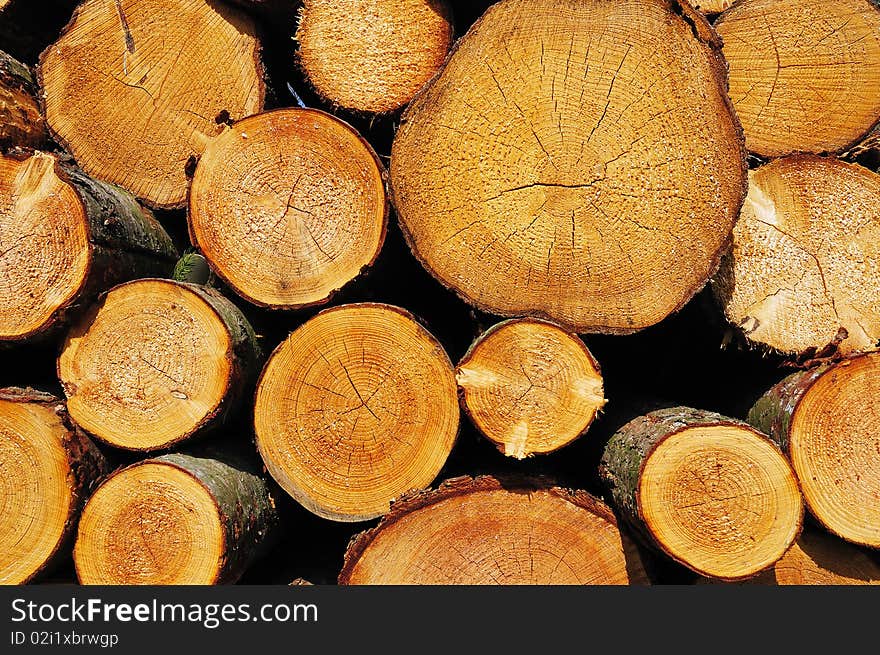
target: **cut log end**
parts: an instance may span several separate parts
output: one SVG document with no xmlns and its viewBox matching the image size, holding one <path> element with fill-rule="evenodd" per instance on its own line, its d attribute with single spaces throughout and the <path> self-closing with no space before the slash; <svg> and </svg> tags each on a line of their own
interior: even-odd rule
<svg viewBox="0 0 880 655">
<path fill-rule="evenodd" d="M 601 473 L 619 510 L 646 541 L 682 564 L 703 575 L 724 580 L 746 579 L 773 565 L 786 551 L 801 531 L 803 506 L 797 480 L 785 457 L 769 439 L 746 424 L 717 414 L 683 406 L 654 411 L 625 424 L 608 442 L 602 460 Z"/>
<path fill-rule="evenodd" d="M 137 280 L 115 288 L 76 324 L 66 339 L 58 364 L 59 376 L 68 398 L 68 408 L 75 421 L 94 436 L 116 447 L 142 451 L 161 449 L 186 439 L 218 417 L 222 403 L 232 401 L 232 396 L 251 374 L 246 369 L 253 364 L 255 346 L 241 328 L 245 321 L 233 306 L 220 295 L 202 287 L 158 279 Z"/>
<path fill-rule="evenodd" d="M 406 105 L 442 65 L 452 43 L 453 31 L 450 8 L 444 0 L 357 0 L 341 3 L 330 0 L 306 0 L 301 9 L 296 38 L 298 45 L 298 62 L 318 94 L 333 104 L 348 110 L 378 114 L 392 112 Z"/>
<path fill-rule="evenodd" d="M 646 524 L 663 549 L 698 572 L 718 578 L 733 579 L 749 577 L 774 563 L 788 548 L 798 533 L 802 508 L 798 486 L 789 466 L 779 452 L 765 439 L 746 429 L 734 426 L 714 426 L 685 429 L 667 438 L 651 453 L 642 470 L 639 492 L 640 507 Z"/>
<path fill-rule="evenodd" d="M 263 113 L 239 122 L 208 146 L 196 169 L 189 200 L 190 235 L 214 268 L 241 296 L 259 305 L 290 309 L 323 303 L 376 259 L 384 241 L 388 209 L 383 168 L 372 148 L 346 123 L 317 110 L 286 109 Z"/>
<path fill-rule="evenodd" d="M 28 582 L 50 565 L 74 529 L 79 510 L 92 484 L 104 471 L 103 459 L 88 439 L 65 424 L 55 405 L 59 401 L 43 397 L 32 403 L 24 396 L 11 396 L 4 390 L 0 394 L 0 506 L 3 510 L 0 514 L 0 584 L 20 584 Z"/>
<path fill-rule="evenodd" d="M 538 453 L 552 452 L 570 443 L 585 432 L 605 403 L 602 377 L 598 364 L 578 337 L 553 324 L 529 319 L 502 322 L 480 337 L 458 365 L 456 376 L 463 407 L 480 431 L 506 455 L 519 459 Z"/>
<path fill-rule="evenodd" d="M 304 324 L 277 348 L 264 369 L 256 394 L 255 423 L 257 445 L 268 469 L 281 486 L 307 509 L 322 517 L 338 521 L 358 521 L 377 517 L 387 512 L 392 499 L 430 484 L 440 471 L 456 440 L 459 422 L 459 411 L 452 365 L 441 345 L 405 311 L 390 306 L 364 304 L 343 306 L 324 311 Z"/>
<path fill-rule="evenodd" d="M 508 0 L 493 5 L 461 39 L 440 74 L 422 90 L 404 114 L 392 148 L 390 175 L 401 225 L 416 256 L 444 284 L 476 306 L 502 316 L 543 316 L 581 332 L 630 332 L 653 325 L 684 305 L 715 271 L 746 191 L 746 162 L 741 130 L 726 95 L 725 70 L 713 33 L 703 17 L 688 9 L 686 19 L 668 2 L 655 0 L 611 4 L 597 0 L 544 3 Z"/>
<path fill-rule="evenodd" d="M 184 206 L 189 181 L 185 175 L 189 158 L 200 155 L 208 142 L 223 129 L 216 119 L 222 114 L 237 119 L 258 112 L 263 106 L 265 91 L 254 22 L 240 11 L 220 3 L 201 0 L 121 0 L 115 4 L 97 0 L 86 0 L 77 10 L 61 37 L 41 54 L 39 72 L 47 122 L 55 138 L 69 150 L 86 173 L 121 186 L 154 207 L 173 208 Z"/>
<path fill-rule="evenodd" d="M 188 472 L 166 463 L 145 463 L 116 474 L 99 487 L 86 506 L 81 519 L 74 554 L 77 575 L 82 584 L 212 584 L 219 575 L 224 547 L 223 528 L 217 504 L 207 489 Z"/>
<path fill-rule="evenodd" d="M 182 454 L 171 454 L 135 464 L 115 473 L 94 493 L 83 512 L 74 549 L 74 561 L 80 582 L 84 584 L 223 584 L 236 582 L 252 563 L 264 554 L 276 535 L 278 516 L 266 482 L 244 463 Z"/>
<path fill-rule="evenodd" d="M 724 43 L 723 52 L 729 66 L 730 95 L 743 126 L 749 150 L 766 157 L 776 157 L 799 152 L 839 152 L 861 140 L 880 119 L 880 11 L 875 3 L 864 0 L 823 0 L 807 3 L 796 0 L 742 0 L 722 14 L 715 26 Z"/>
<path fill-rule="evenodd" d="M 809 156 L 786 157 L 761 167 L 750 175 L 749 193 L 734 231 L 733 247 L 712 284 L 729 320 L 740 328 L 748 339 L 787 353 L 823 352 L 831 348 L 842 354 L 876 349 L 880 341 L 880 305 L 870 301 L 880 295 L 880 176 L 865 168 L 834 159 Z"/>
<path fill-rule="evenodd" d="M 20 340 L 45 330 L 52 322 L 59 309 L 72 301 L 84 285 L 92 260 L 87 214 L 82 202 L 73 187 L 58 176 L 55 157 L 39 152 L 25 159 L 0 155 L 0 232 L 4 244 L 0 256 L 4 269 L 10 273 L 0 276 L 0 340 Z"/>
<path fill-rule="evenodd" d="M 585 492 L 571 492 L 550 486 L 482 477 L 447 480 L 436 491 L 421 493 L 395 504 L 379 526 L 354 538 L 350 543 L 339 579 L 340 584 L 427 584 L 432 585 L 453 584 L 550 585 L 573 584 L 613 585 L 642 584 L 648 582 L 635 545 L 619 531 L 609 508 Z"/>
<path fill-rule="evenodd" d="M 855 357 L 833 366 L 817 377 L 796 405 L 791 418 L 788 437 L 789 456 L 800 481 L 806 502 L 812 514 L 831 531 L 848 541 L 880 549 L 880 353 Z"/>
</svg>

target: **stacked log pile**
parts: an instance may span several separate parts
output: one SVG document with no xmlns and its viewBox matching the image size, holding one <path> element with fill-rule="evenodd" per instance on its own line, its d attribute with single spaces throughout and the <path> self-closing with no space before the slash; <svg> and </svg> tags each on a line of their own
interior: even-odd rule
<svg viewBox="0 0 880 655">
<path fill-rule="evenodd" d="M 349 0 L 52 0 L 38 16 L 29 0 L 0 0 L 0 508 L 0 584 L 25 584 L 51 579 L 90 584 L 532 584 L 629 585 L 681 583 L 877 584 L 880 572 L 880 10 L 871 0 L 719 0 L 691 5 L 685 0 Z"/>
</svg>

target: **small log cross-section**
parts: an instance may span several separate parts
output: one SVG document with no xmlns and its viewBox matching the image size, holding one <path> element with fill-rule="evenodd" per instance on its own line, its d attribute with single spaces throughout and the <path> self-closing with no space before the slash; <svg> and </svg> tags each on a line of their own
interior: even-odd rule
<svg viewBox="0 0 880 655">
<path fill-rule="evenodd" d="M 726 71 L 718 40 L 707 21 L 686 2 L 664 0 L 505 0 L 491 6 L 458 43 L 440 74 L 417 95 L 404 114 L 392 147 L 390 178 L 402 228 L 417 259 L 444 284 L 476 307 L 504 316 L 540 315 L 581 332 L 629 333 L 654 324 L 683 306 L 716 270 L 746 192 L 746 162 L 742 133 L 726 93 Z"/>
<path fill-rule="evenodd" d="M 368 113 L 384 113 L 394 111 L 407 104 L 417 92 L 441 67 L 452 44 L 453 30 L 450 9 L 446 0 L 350 0 L 343 2 L 332 0 L 305 0 L 301 8 L 296 38 L 298 45 L 298 63 L 320 96 L 334 105 L 350 110 Z"/>
<path fill-rule="evenodd" d="M 437 490 L 418 493 L 399 501 L 377 527 L 354 537 L 348 548 L 338 583 L 351 585 L 430 584 L 562 585 L 567 584 L 604 585 L 646 584 L 647 578 L 635 544 L 618 529 L 613 513 L 605 504 L 584 491 L 571 491 L 529 480 L 501 480 L 484 476 L 476 478 L 463 477 L 445 481 Z"/>
<path fill-rule="evenodd" d="M 0 50 L 0 151 L 16 146 L 35 148 L 42 146 L 49 137 L 37 101 L 37 87 L 31 72 L 27 67 Z"/>
<path fill-rule="evenodd" d="M 281 310 L 325 303 L 333 293 L 353 279 L 376 259 L 384 241 L 389 205 L 385 189 L 384 168 L 370 145 L 349 125 L 319 110 L 281 109 L 256 115 L 239 122 L 209 145 L 196 168 L 189 199 L 189 225 L 192 242 L 198 246 L 216 272 L 241 296 L 258 305 Z"/>
<path fill-rule="evenodd" d="M 8 388 L 0 390 L 0 519 L 0 584 L 24 584 L 68 555 L 81 510 L 93 488 L 107 471 L 107 464 L 103 456 L 85 434 L 70 423 L 64 411 L 63 403 L 55 397 L 29 389 Z"/>
<path fill-rule="evenodd" d="M 441 345 L 410 314 L 394 306 L 356 303 L 325 310 L 293 332 L 273 353 L 258 384 L 254 419 L 257 445 L 270 474 L 294 499 L 318 516 L 337 521 L 362 521 L 387 513 L 391 501 L 408 492 L 426 488 L 439 473 L 457 438 L 460 414 L 452 365 Z"/>
<path fill-rule="evenodd" d="M 748 149 L 764 157 L 775 157 L 801 152 L 839 152 L 863 139 L 880 119 L 880 8 L 871 0 L 740 0 L 720 16 L 715 26 L 724 43 L 723 53 L 729 65 L 730 95 L 743 126 Z"/>
<path fill-rule="evenodd" d="M 480 431 L 506 455 L 521 459 L 532 454 L 552 452 L 570 443 L 584 433 L 605 403 L 602 378 L 599 366 L 587 347 L 578 337 L 553 324 L 533 319 L 515 319 L 498 324 L 479 337 L 458 365 L 456 375 L 462 407 Z"/>
<path fill-rule="evenodd" d="M 830 531 L 851 542 L 880 549 L 880 352 L 853 356 L 834 364 L 828 364 L 790 375 L 772 388 L 755 403 L 747 420 L 758 429 L 770 435 L 787 453 L 800 483 L 807 506 L 813 516 Z"/>
<path fill-rule="evenodd" d="M 68 399 L 68 409 L 76 422 L 98 439 L 116 447 L 137 451 L 160 450 L 181 442 L 206 427 L 219 424 L 226 413 L 235 408 L 257 375 L 259 353 L 254 332 L 242 313 L 220 293 L 208 287 L 158 279 L 141 279 L 116 287 L 78 321 L 67 336 L 58 363 L 58 373 Z"/>
<path fill-rule="evenodd" d="M 88 178 L 68 163 L 59 161 L 54 155 L 38 152 L 30 156 L 0 156 L 0 341 L 18 341 L 41 335 L 64 325 L 72 307 L 91 303 L 97 295 L 113 285 L 136 277 L 168 274 L 176 255 L 171 239 L 148 211 L 142 209 L 131 195 L 114 186 Z"/>
<path fill-rule="evenodd" d="M 750 173 L 749 193 L 734 231 L 733 245 L 712 285 L 729 321 L 740 328 L 748 339 L 786 353 L 809 354 L 835 349 L 841 353 L 876 349 L 880 339 L 880 176 L 859 165 L 846 163 L 834 158 L 805 155 L 778 159 Z"/>
<path fill-rule="evenodd" d="M 274 537 L 278 519 L 274 503 L 265 480 L 240 464 L 212 458 L 180 454 L 169 454 L 140 462 L 115 473 L 98 488 L 84 509 L 79 526 L 74 553 L 77 574 L 81 584 L 234 584 L 252 563 L 264 553 Z"/>
<path fill-rule="evenodd" d="M 726 580 L 746 579 L 775 563 L 798 537 L 802 525 L 803 507 L 796 477 L 779 449 L 771 440 L 745 423 L 710 412 L 683 407 L 656 410 L 629 422 L 609 439 L 599 470 L 619 511 L 644 539 L 678 562 L 703 575 Z"/>
<path fill-rule="evenodd" d="M 89 175 L 121 185 L 153 207 L 172 208 L 184 206 L 188 186 L 187 167 L 191 158 L 200 156 L 210 139 L 220 133 L 224 120 L 237 119 L 261 111 L 266 93 L 253 20 L 237 9 L 216 1 L 196 0 L 84 0 L 59 39 L 42 53 L 38 71 L 44 96 L 45 115 L 52 134 L 73 156 Z"/>
</svg>

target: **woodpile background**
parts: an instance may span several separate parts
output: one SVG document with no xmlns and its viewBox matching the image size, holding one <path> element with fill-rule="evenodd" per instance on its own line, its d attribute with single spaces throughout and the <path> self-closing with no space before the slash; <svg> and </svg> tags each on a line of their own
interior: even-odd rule
<svg viewBox="0 0 880 655">
<path fill-rule="evenodd" d="M 0 2 L 0 583 L 503 584 L 880 584 L 880 96 L 880 8 L 870 0 L 717 0 L 693 7 L 682 0 L 49 0 Z"/>
</svg>

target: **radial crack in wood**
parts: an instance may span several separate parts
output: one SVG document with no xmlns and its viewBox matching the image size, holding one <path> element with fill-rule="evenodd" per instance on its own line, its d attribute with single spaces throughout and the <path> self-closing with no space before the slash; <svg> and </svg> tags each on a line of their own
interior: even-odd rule
<svg viewBox="0 0 880 655">
<path fill-rule="evenodd" d="M 880 340 L 880 211 L 880 176 L 861 166 L 805 154 L 776 160 L 751 173 L 748 197 L 734 231 L 733 245 L 712 285 L 729 321 L 740 328 L 748 339 L 787 353 L 803 354 L 834 349 L 843 354 L 876 349 Z"/>
<path fill-rule="evenodd" d="M 656 323 L 685 304 L 717 268 L 746 191 L 746 164 L 742 133 L 726 93 L 726 71 L 717 37 L 704 19 L 687 5 L 662 0 L 574 1 L 505 0 L 492 6 L 458 43 L 440 74 L 418 94 L 405 113 L 393 144 L 390 172 L 395 202 L 404 232 L 416 256 L 441 282 L 478 307 L 499 315 L 540 315 L 583 332 L 631 332 Z"/>
<path fill-rule="evenodd" d="M 227 414 L 235 409 L 257 374 L 259 352 L 253 330 L 241 312 L 217 291 L 202 286 L 157 279 L 143 279 L 115 287 L 76 324 L 66 338 L 58 363 L 59 377 L 68 398 L 68 408 L 74 420 L 96 438 L 116 447 L 137 451 L 159 450 L 181 442 L 207 428 L 217 426 Z"/>
<path fill-rule="evenodd" d="M 216 119 L 222 114 L 235 120 L 260 111 L 266 94 L 259 46 L 252 19 L 236 9 L 212 0 L 87 0 L 80 5 L 59 39 L 41 54 L 39 72 L 47 121 L 55 138 L 71 152 L 86 173 L 124 187 L 153 207 L 172 208 L 184 206 L 189 181 L 186 175 L 187 161 L 202 154 L 207 143 L 223 129 Z"/>
<path fill-rule="evenodd" d="M 515 319 L 496 325 L 479 337 L 456 368 L 456 375 L 462 407 L 480 431 L 506 455 L 519 459 L 538 453 L 552 452 L 570 443 L 584 433 L 605 403 L 600 367 L 588 349 L 578 337 L 551 323 L 532 319 Z"/>
<path fill-rule="evenodd" d="M 263 113 L 238 122 L 208 146 L 196 169 L 189 198 L 190 235 L 215 270 L 239 294 L 254 304 L 277 309 L 299 308 L 328 302 L 332 295 L 374 262 L 384 243 L 389 206 L 384 183 L 384 169 L 370 145 L 351 126 L 320 110 L 284 109 Z"/>
<path fill-rule="evenodd" d="M 748 149 L 764 157 L 776 157 L 799 152 L 839 152 L 859 142 L 880 119 L 880 8 L 870 0 L 819 0 L 807 3 L 796 0 L 742 0 L 723 13 L 714 26 L 724 41 L 723 51 L 729 66 L 730 95 L 743 126 Z"/>
<path fill-rule="evenodd" d="M 539 481 L 498 479 L 487 477 L 447 479 L 437 490 L 413 495 L 397 503 L 377 527 L 355 537 L 348 546 L 339 584 L 506 585 L 559 585 L 566 584 L 607 585 L 647 584 L 647 579 L 636 547 L 626 534 L 619 531 L 613 513 L 605 504 L 583 491 L 568 491 Z"/>
<path fill-rule="evenodd" d="M 460 414 L 452 365 L 441 345 L 407 311 L 387 305 L 355 304 L 325 310 L 293 332 L 275 351 L 263 371 L 257 390 L 254 418 L 257 445 L 269 472 L 292 497 L 317 516 L 338 521 L 357 521 L 375 518 L 387 512 L 391 501 L 407 492 L 427 487 L 439 473 L 457 438 Z"/>
</svg>

